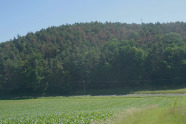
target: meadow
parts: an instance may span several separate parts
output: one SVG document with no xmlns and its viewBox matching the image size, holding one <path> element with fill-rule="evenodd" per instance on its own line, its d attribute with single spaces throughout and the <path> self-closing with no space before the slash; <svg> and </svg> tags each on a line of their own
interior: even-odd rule
<svg viewBox="0 0 186 124">
<path fill-rule="evenodd" d="M 61 123 L 69 124 L 72 123 L 76 124 L 99 123 L 107 123 L 108 120 L 114 123 L 116 118 L 122 118 L 118 115 L 124 115 L 121 113 L 127 113 L 128 110 L 142 110 L 147 111 L 146 107 L 147 108 L 155 106 L 159 109 L 167 109 L 174 105 L 175 101 L 182 100 L 186 100 L 184 96 L 175 97 L 169 96 L 150 97 L 148 96 L 144 97 L 124 96 L 75 96 L 69 97 L 41 97 L 33 99 L 28 99 L 6 100 L 0 100 L 0 123 L 2 124 L 6 123 L 11 124 L 27 124 L 34 123 L 38 124 Z M 183 101 L 179 104 L 186 102 Z"/>
<path fill-rule="evenodd" d="M 108 121 L 107 122 L 111 124 L 185 124 L 186 122 L 186 97 L 175 97 L 177 98 L 173 100 L 171 106 L 167 107 L 159 107 L 155 105 L 156 106 L 151 106 L 144 108 L 138 109 L 140 108 L 131 108 L 119 114 L 116 118 L 116 119 Z"/>
</svg>

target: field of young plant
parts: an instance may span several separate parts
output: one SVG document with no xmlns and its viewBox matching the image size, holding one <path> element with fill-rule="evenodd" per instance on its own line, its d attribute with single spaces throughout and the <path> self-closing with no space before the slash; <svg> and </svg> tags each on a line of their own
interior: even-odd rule
<svg viewBox="0 0 186 124">
<path fill-rule="evenodd" d="M 117 96 L 81 96 L 77 97 L 42 97 L 34 99 L 9 100 L 0 100 L 0 124 L 7 124 L 5 123 L 14 124 L 27 124 L 34 123 L 38 124 L 42 123 L 70 123 L 81 124 L 94 122 L 99 120 L 104 121 L 115 117 L 118 113 L 123 112 L 128 109 L 133 108 L 141 109 L 150 106 L 156 106 L 161 108 L 165 108 L 171 106 L 177 98 L 169 96 L 159 97 L 137 97 Z"/>
</svg>

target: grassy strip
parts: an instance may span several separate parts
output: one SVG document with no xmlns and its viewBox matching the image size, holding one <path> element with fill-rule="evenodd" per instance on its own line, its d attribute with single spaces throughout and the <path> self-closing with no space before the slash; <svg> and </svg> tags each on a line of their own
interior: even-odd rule
<svg viewBox="0 0 186 124">
<path fill-rule="evenodd" d="M 84 93 L 83 89 L 82 91 L 78 91 L 74 93 L 71 94 L 74 95 L 86 95 L 84 94 L 89 95 L 117 95 L 134 94 L 186 94 L 186 88 L 184 87 L 176 87 L 178 88 L 172 87 L 164 87 L 158 88 L 160 87 L 144 87 L 146 88 L 138 87 L 124 87 L 122 88 L 117 88 L 99 89 L 89 90 L 91 89 L 86 90 L 86 93 Z"/>
<path fill-rule="evenodd" d="M 131 92 L 134 94 L 186 94 L 186 88 L 181 88 L 183 89 L 178 89 L 170 90 L 172 89 L 158 90 L 153 90 L 155 91 L 151 90 L 146 90 Z"/>
</svg>

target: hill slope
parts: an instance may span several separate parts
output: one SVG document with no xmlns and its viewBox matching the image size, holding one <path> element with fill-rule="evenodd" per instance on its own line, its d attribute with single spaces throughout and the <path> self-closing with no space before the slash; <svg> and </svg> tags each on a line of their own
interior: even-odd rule
<svg viewBox="0 0 186 124">
<path fill-rule="evenodd" d="M 172 85 L 173 86 L 186 84 L 185 80 L 186 68 L 186 23 L 182 22 L 169 23 L 143 24 L 108 23 L 91 22 L 93 23 L 79 23 L 71 25 L 64 25 L 57 27 L 52 27 L 33 33 L 29 33 L 25 36 L 16 38 L 10 41 L 6 42 L 0 44 L 0 92 L 4 94 L 22 94 L 26 95 L 45 94 L 55 94 L 60 95 L 67 94 L 76 90 L 83 89 L 86 83 L 86 88 L 90 89 L 94 89 L 131 86 L 168 86 Z"/>
</svg>

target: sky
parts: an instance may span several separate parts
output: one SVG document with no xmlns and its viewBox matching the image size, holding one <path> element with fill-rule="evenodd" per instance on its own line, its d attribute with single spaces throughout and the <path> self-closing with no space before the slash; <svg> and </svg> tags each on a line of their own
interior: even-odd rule
<svg viewBox="0 0 186 124">
<path fill-rule="evenodd" d="M 40 30 L 44 28 L 45 29 L 51 26 L 59 26 L 65 24 L 70 24 L 84 22 L 98 21 L 103 23 L 107 21 L 110 22 L 135 23 L 141 24 L 141 19 L 143 23 L 154 23 L 158 22 L 162 23 L 180 21 L 186 22 L 186 9 L 185 4 L 186 6 L 186 0 L 0 0 L 0 42 L 4 42 L 17 37 L 18 34 L 22 36 L 26 35 L 29 32 L 35 32 Z"/>
</svg>

